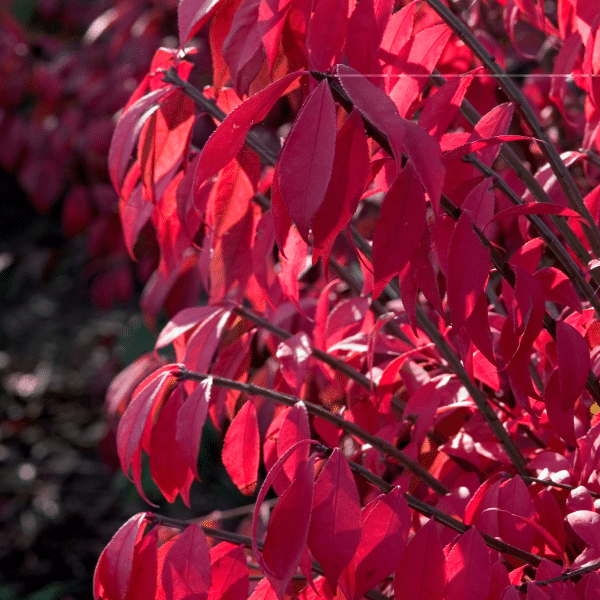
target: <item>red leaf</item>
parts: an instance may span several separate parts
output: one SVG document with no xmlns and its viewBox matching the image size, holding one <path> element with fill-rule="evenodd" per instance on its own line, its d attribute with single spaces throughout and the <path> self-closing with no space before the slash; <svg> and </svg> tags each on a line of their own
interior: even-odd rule
<svg viewBox="0 0 600 600">
<path fill-rule="evenodd" d="M 532 498 L 526 485 L 518 475 L 501 483 L 498 505 L 499 508 L 515 515 L 515 517 L 504 513 L 498 514 L 499 536 L 509 544 L 515 545 L 531 552 L 535 537 L 535 528 L 526 523 L 535 519 L 535 510 Z"/>
<path fill-rule="evenodd" d="M 151 423 L 150 416 L 152 412 L 160 409 L 160 403 L 165 400 L 172 388 L 174 365 L 167 365 L 145 379 L 138 387 L 134 393 L 134 397 L 120 420 L 117 432 L 117 450 L 123 471 L 127 476 L 132 463 L 139 468 L 141 460 L 141 447 L 144 438 L 149 436 Z M 137 486 L 142 496 L 141 486 Z"/>
<path fill-rule="evenodd" d="M 214 175 L 231 161 L 242 147 L 250 128 L 264 119 L 275 103 L 296 80 L 306 72 L 298 71 L 289 74 L 274 82 L 240 104 L 228 115 L 210 137 L 203 148 L 194 178 L 194 187 L 196 188 L 206 179 Z"/>
<path fill-rule="evenodd" d="M 248 400 L 242 407 L 233 420 L 228 429 L 225 437 L 222 455 L 223 464 L 227 470 L 233 482 L 244 495 L 253 495 L 256 488 L 260 455 L 260 441 L 256 409 L 252 401 Z"/>
<path fill-rule="evenodd" d="M 443 600 L 446 582 L 445 564 L 446 560 L 442 546 L 439 539 L 435 522 L 431 518 L 427 524 L 420 528 L 408 544 L 402 556 L 395 572 L 394 587 L 396 600 Z"/>
<path fill-rule="evenodd" d="M 313 13 L 309 21 L 306 42 L 309 69 L 325 72 L 336 62 L 344 47 L 348 22 L 348 0 L 318 0 L 313 6 Z"/>
<path fill-rule="evenodd" d="M 478 71 L 477 69 L 465 76 L 457 77 L 452 78 L 440 88 L 432 96 L 428 98 L 423 109 L 419 115 L 418 124 L 422 127 L 432 136 L 439 140 L 446 132 L 452 120 L 456 114 L 471 82 Z"/>
<path fill-rule="evenodd" d="M 335 106 L 328 83 L 324 79 L 309 96 L 300 110 L 281 151 L 278 163 L 279 191 L 286 207 L 300 234 L 307 243 L 312 220 L 323 200 L 331 177 L 337 132 Z"/>
<path fill-rule="evenodd" d="M 373 237 L 373 261 L 375 280 L 374 297 L 378 297 L 392 277 L 400 272 L 404 267 L 419 243 L 426 225 L 426 210 L 425 197 L 419 180 L 413 168 L 408 164 L 396 179 L 384 199 Z M 398 243 L 400 237 L 403 243 Z"/>
<path fill-rule="evenodd" d="M 480 600 L 487 597 L 491 575 L 491 568 L 488 550 L 480 533 L 473 526 L 462 535 L 447 556 L 446 571 L 447 586 L 445 600 Z"/>
<path fill-rule="evenodd" d="M 525 140 L 532 141 L 531 137 L 516 135 L 499 135 L 483 138 L 476 138 L 467 143 L 457 147 L 443 154 L 443 160 L 446 165 L 452 161 L 457 160 L 468 154 L 477 152 L 482 153 L 484 149 L 492 150 L 497 153 L 500 149 L 492 148 L 505 142 Z"/>
<path fill-rule="evenodd" d="M 292 303 L 298 312 L 303 313 L 302 309 L 299 302 L 299 283 L 298 279 L 300 274 L 306 267 L 307 249 L 307 244 L 302 238 L 296 227 L 291 227 L 288 232 L 284 247 L 281 252 L 280 261 L 281 267 L 278 277 L 282 290 L 285 295 Z M 275 219 L 275 211 L 273 215 Z"/>
<path fill-rule="evenodd" d="M 491 577 L 490 586 L 487 598 L 487 600 L 496 600 L 500 597 L 501 593 L 506 587 L 510 585 L 510 582 L 506 568 L 500 559 L 498 559 L 491 565 Z"/>
<path fill-rule="evenodd" d="M 248 600 L 277 600 L 277 595 L 270 582 L 267 578 L 263 578 L 258 584 L 250 596 Z"/>
<path fill-rule="evenodd" d="M 473 224 L 481 229 L 483 229 L 493 216 L 494 211 L 495 199 L 492 178 L 486 178 L 472 188 L 460 206 L 463 211 L 469 211 Z"/>
<path fill-rule="evenodd" d="M 376 86 L 354 69 L 343 65 L 336 65 L 334 73 L 339 79 L 344 89 L 355 106 L 367 120 L 386 135 L 397 163 L 401 165 L 404 133 L 404 120 L 400 116 L 396 106 L 386 93 Z"/>
<path fill-rule="evenodd" d="M 542 288 L 545 298 L 551 302 L 567 306 L 580 313 L 582 312 L 582 307 L 572 282 L 568 276 L 554 267 L 548 267 L 537 270 L 533 275 Z"/>
<path fill-rule="evenodd" d="M 515 107 L 513 103 L 505 103 L 496 106 L 481 118 L 470 135 L 468 141 L 469 142 L 505 135 L 509 128 Z M 492 164 L 499 152 L 500 147 L 491 147 L 478 151 L 478 158 L 488 166 Z"/>
<path fill-rule="evenodd" d="M 162 585 L 169 600 L 207 600 L 211 582 L 211 570 L 209 549 L 205 535 L 200 525 L 194 523 L 190 525 L 180 534 L 176 538 L 166 554 L 162 571 Z"/>
<path fill-rule="evenodd" d="M 190 486 L 193 479 L 193 473 L 186 461 L 185 456 L 176 441 L 176 423 L 179 410 L 183 402 L 183 386 L 179 386 L 171 395 L 163 407 L 157 420 L 153 425 L 150 437 L 149 459 L 151 476 L 154 481 L 167 501 L 172 503 L 180 492 L 185 503 L 189 506 L 189 498 L 185 491 Z"/>
<path fill-rule="evenodd" d="M 142 131 L 138 147 L 138 153 L 141 171 L 141 178 L 146 190 L 150 190 L 148 197 L 154 199 L 155 193 L 154 186 L 178 164 L 185 157 L 191 138 L 191 134 L 195 118 L 193 100 L 177 89 L 170 92 L 160 103 L 159 110 L 152 114 L 151 118 Z M 156 198 L 161 196 L 156 192 Z"/>
<path fill-rule="evenodd" d="M 128 166 L 131 160 L 131 154 L 143 127 L 149 118 L 159 109 L 160 103 L 170 92 L 171 88 L 161 88 L 142 97 L 119 119 L 112 138 L 108 154 L 108 165 L 111 181 L 116 190 L 120 193 Z"/>
<path fill-rule="evenodd" d="M 219 2 L 219 0 L 180 0 L 178 7 L 178 25 L 180 45 L 184 47 L 187 43 L 201 28 L 209 19 L 213 10 Z"/>
<path fill-rule="evenodd" d="M 337 590 L 337 582 L 341 573 L 346 567 L 352 558 L 361 538 L 361 519 L 360 500 L 354 479 L 346 459 L 338 448 L 335 448 L 321 471 L 315 484 L 312 513 L 308 539 L 310 550 L 321 565 L 326 578 L 332 590 Z"/>
<path fill-rule="evenodd" d="M 136 547 L 133 560 L 132 573 L 129 588 L 125 600 L 136 600 L 139 598 L 155 598 L 157 590 L 158 568 L 157 543 L 158 535 L 158 527 L 155 527 L 139 541 Z"/>
<path fill-rule="evenodd" d="M 312 347 L 309 339 L 306 333 L 301 332 L 279 343 L 277 348 L 276 357 L 279 362 L 279 369 L 285 381 L 291 389 L 292 394 L 297 395 L 305 381 L 308 371 L 309 363 L 309 359 L 312 353 Z"/>
<path fill-rule="evenodd" d="M 346 53 L 348 57 L 348 64 L 357 71 L 368 74 L 371 70 L 371 64 L 381 42 L 386 25 L 392 14 L 394 4 L 392 0 L 377 0 L 372 2 L 357 2 L 348 23 L 348 33 L 346 37 Z"/>
<path fill-rule="evenodd" d="M 193 307 L 184 309 L 178 312 L 167 324 L 161 331 L 155 344 L 155 349 L 163 348 L 171 343 L 186 332 L 204 322 L 213 315 L 224 310 L 220 307 L 216 306 L 205 306 L 201 307 Z"/>
<path fill-rule="evenodd" d="M 483 292 L 490 265 L 490 250 L 484 246 L 474 231 L 469 215 L 465 212 L 461 216 L 455 227 L 448 248 L 448 268 L 447 285 L 448 303 L 452 319 L 453 328 L 457 331 L 462 327 L 466 319 L 471 315 L 480 296 Z"/>
<path fill-rule="evenodd" d="M 442 54 L 452 32 L 446 24 L 440 23 L 419 31 L 412 39 L 406 62 L 402 66 L 401 75 L 389 93 L 390 97 L 398 107 L 399 115 L 406 117 L 412 104 L 424 90 L 428 79 L 422 75 L 431 74 Z"/>
<path fill-rule="evenodd" d="M 545 312 L 545 303 L 541 287 L 532 275 L 519 266 L 513 265 L 516 277 L 512 314 L 503 327 L 501 335 L 501 341 L 502 353 L 506 364 L 527 353 L 543 327 L 543 319 Z"/>
<path fill-rule="evenodd" d="M 188 465 L 192 470 L 196 478 L 200 480 L 197 464 L 203 428 L 206 420 L 212 384 L 212 378 L 199 382 L 179 410 L 177 415 L 176 430 L 175 438 L 186 460 Z"/>
<path fill-rule="evenodd" d="M 223 43 L 221 51 L 229 69 L 233 86 L 239 97 L 247 93 L 251 83 L 258 73 L 265 59 L 265 53 L 261 38 L 267 26 L 266 22 L 260 20 L 259 9 L 262 0 L 243 0 L 234 15 L 230 29 Z"/>
<path fill-rule="evenodd" d="M 282 457 L 288 450 L 299 442 L 310 438 L 310 428 L 307 411 L 304 402 L 300 401 L 286 411 L 280 427 L 277 445 L 277 454 L 278 458 Z M 293 457 L 288 460 L 283 467 L 283 472 L 287 478 L 285 485 L 286 487 L 294 478 L 297 472 L 307 460 L 309 448 L 298 450 Z M 275 491 L 279 494 L 285 489 L 274 485 Z"/>
<path fill-rule="evenodd" d="M 369 152 L 363 124 L 359 113 L 355 108 L 337 133 L 334 159 L 332 173 L 325 197 L 323 202 L 315 214 L 312 224 L 314 243 L 315 247 L 326 247 L 322 250 L 327 253 L 323 258 L 324 267 L 327 268 L 328 257 L 336 237 L 346 226 L 356 211 L 365 183 L 369 167 Z"/>
<path fill-rule="evenodd" d="M 337 64 L 335 71 L 341 82 L 343 87 L 355 106 L 367 120 L 386 135 L 398 167 L 402 166 L 402 151 L 406 152 L 436 211 L 439 205 L 445 170 L 439 143 L 417 124 L 402 118 L 392 100 L 381 90 L 352 68 Z"/>
<path fill-rule="evenodd" d="M 208 600 L 237 600 L 247 598 L 249 589 L 249 571 L 243 545 L 236 546 L 227 542 L 223 542 L 210 549 L 211 565 L 211 585 Z"/>
<path fill-rule="evenodd" d="M 513 206 L 503 210 L 498 213 L 490 220 L 488 224 L 495 221 L 505 218 L 511 218 L 516 216 L 532 214 L 549 214 L 560 215 L 566 217 L 571 217 L 583 220 L 580 214 L 573 210 L 562 206 L 547 203 L 543 203 L 533 202 L 535 203 L 530 203 Z"/>
<path fill-rule="evenodd" d="M 182 361 L 188 369 L 203 372 L 207 372 L 212 362 L 214 353 L 219 345 L 222 334 L 231 314 L 231 309 L 221 309 L 203 321 L 194 332 L 187 342 L 185 349 L 185 354 Z"/>
<path fill-rule="evenodd" d="M 344 594 L 348 600 L 358 600 L 369 590 L 391 574 L 397 566 L 407 541 L 411 518 L 408 506 L 400 489 L 397 485 L 389 494 L 382 494 L 369 503 L 363 510 L 361 539 L 357 550 L 352 560 L 342 574 L 339 583 Z"/>
<path fill-rule="evenodd" d="M 265 572 L 279 599 L 283 600 L 286 589 L 299 565 L 305 550 L 308 534 L 313 498 L 315 456 L 296 471 L 295 478 L 279 499 L 271 516 L 262 555 Z"/>
<path fill-rule="evenodd" d="M 590 356 L 588 344 L 584 337 L 575 329 L 563 321 L 558 319 L 556 326 L 556 334 L 558 369 L 558 375 L 563 401 L 562 406 L 563 410 L 571 407 L 584 390 L 590 367 Z"/>
<path fill-rule="evenodd" d="M 94 575 L 94 600 L 124 600 L 128 590 L 132 573 L 132 568 L 134 557 L 134 550 L 142 535 L 145 528 L 144 521 L 147 513 L 139 513 L 130 518 L 115 534 L 103 551 L 97 563 Z"/>
</svg>

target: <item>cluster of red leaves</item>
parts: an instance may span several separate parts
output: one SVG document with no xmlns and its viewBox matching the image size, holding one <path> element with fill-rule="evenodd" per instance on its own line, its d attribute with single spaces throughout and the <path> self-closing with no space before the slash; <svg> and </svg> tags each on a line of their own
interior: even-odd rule
<svg viewBox="0 0 600 600">
<path fill-rule="evenodd" d="M 85 231 L 90 262 L 83 277 L 86 282 L 91 280 L 90 296 L 98 306 L 107 308 L 117 299 L 124 303 L 132 299 L 135 277 L 145 283 L 156 266 L 155 244 L 147 243 L 134 272 L 127 255 L 118 214 L 118 198 L 108 176 L 106 160 L 116 116 L 146 72 L 154 51 L 168 33 L 174 33 L 172 23 L 175 19 L 176 0 L 100 2 L 89 3 L 78 0 L 46 0 L 36 4 L 29 27 L 25 28 L 14 19 L 9 11 L 10 1 L 0 8 L 0 164 L 1 169 L 16 175 L 21 186 L 36 209 L 45 214 L 60 204 L 63 229 L 66 236 L 71 237 Z"/>
<path fill-rule="evenodd" d="M 188 504 L 206 418 L 224 435 L 223 464 L 242 493 L 256 496 L 251 538 L 140 513 L 120 529 L 99 559 L 94 597 L 109 600 L 141 598 L 338 598 L 387 597 L 435 600 L 594 599 L 600 594 L 599 470 L 600 423 L 591 410 L 600 397 L 598 277 L 594 258 L 600 249 L 596 90 L 598 13 L 582 0 L 563 0 L 547 15 L 542 1 L 478 2 L 459 18 L 438 0 L 397 3 L 391 1 L 181 0 L 178 10 L 180 48 L 157 50 L 149 72 L 122 111 L 109 151 L 109 176 L 119 195 L 125 242 L 132 256 L 139 233 L 151 222 L 159 241 L 160 261 L 141 302 L 149 320 L 167 303 L 173 317 L 157 338 L 156 350 L 172 345 L 176 359 L 167 365 L 156 355 L 145 356 L 116 379 L 109 394 L 110 410 L 121 417 L 116 438 L 121 465 L 142 494 L 142 453 L 149 455 L 150 475 L 169 502 L 180 496 Z M 578 90 L 568 89 L 564 78 L 526 82 L 527 99 L 499 65 L 512 68 L 535 47 L 537 60 L 553 61 L 554 74 L 573 73 Z M 189 84 L 188 41 L 206 25 L 212 53 L 213 85 L 201 91 Z M 537 115 L 551 131 L 576 127 L 583 149 L 558 154 Z M 195 122 L 208 115 L 218 127 L 201 149 L 191 142 Z M 264 535 L 259 533 L 263 501 L 271 487 L 278 498 Z M 571 111 L 576 103 L 583 109 L 576 125 Z M 201 292 L 209 299 L 205 307 L 194 306 Z"/>
</svg>

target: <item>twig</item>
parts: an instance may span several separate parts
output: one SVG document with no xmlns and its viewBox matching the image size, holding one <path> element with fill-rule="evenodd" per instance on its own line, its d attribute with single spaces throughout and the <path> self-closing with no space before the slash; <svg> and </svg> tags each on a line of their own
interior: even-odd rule
<svg viewBox="0 0 600 600">
<path fill-rule="evenodd" d="M 316 358 L 354 381 L 369 391 L 371 385 L 370 380 L 363 374 L 359 372 L 335 357 L 317 348 L 312 348 L 312 355 Z M 280 328 L 246 308 L 239 306 L 233 312 L 250 321 L 283 339 L 288 339 L 292 334 Z"/>
<path fill-rule="evenodd" d="M 600 561 L 584 567 L 571 571 L 567 571 L 558 576 L 544 580 L 534 581 L 528 582 L 538 586 L 545 586 L 553 583 L 565 581 L 600 569 Z M 516 586 L 519 591 L 526 593 L 527 591 L 527 583 Z"/>
<path fill-rule="evenodd" d="M 577 486 L 556 482 L 550 479 L 541 479 L 529 476 L 521 476 L 525 481 L 533 483 L 538 483 L 542 484 L 546 486 L 569 490 L 573 490 L 577 489 Z M 600 493 L 592 492 L 594 491 L 587 490 L 590 495 L 594 498 L 600 498 Z"/>
<path fill-rule="evenodd" d="M 426 0 L 431 7 L 477 57 L 492 75 L 497 75 L 496 80 L 498 84 L 510 100 L 516 103 L 531 130 L 534 136 L 544 142 L 541 146 L 541 150 L 548 161 L 568 199 L 571 207 L 584 217 L 589 226 L 585 232 L 591 247 L 596 255 L 600 257 L 600 230 L 583 201 L 581 194 L 565 164 L 541 125 L 535 113 L 524 95 L 519 88 L 510 78 L 506 77 L 506 73 L 466 25 L 439 0 Z"/>
<path fill-rule="evenodd" d="M 270 399 L 287 406 L 293 406 L 300 401 L 304 402 L 307 412 L 333 424 L 399 462 L 402 466 L 411 471 L 437 493 L 443 495 L 449 493 L 449 489 L 432 475 L 426 469 L 410 458 L 392 444 L 376 436 L 370 434 L 355 424 L 333 413 L 321 406 L 288 394 L 278 392 L 249 383 L 244 383 L 218 376 L 189 371 L 180 367 L 178 375 L 181 379 L 201 381 L 212 378 L 214 385 L 244 392 L 251 395 L 255 395 Z"/>
</svg>

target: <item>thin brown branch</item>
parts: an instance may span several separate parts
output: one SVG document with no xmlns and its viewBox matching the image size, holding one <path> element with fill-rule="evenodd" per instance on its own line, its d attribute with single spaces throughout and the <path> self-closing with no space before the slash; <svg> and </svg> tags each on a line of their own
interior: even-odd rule
<svg viewBox="0 0 600 600">
<path fill-rule="evenodd" d="M 496 80 L 499 86 L 511 101 L 515 102 L 535 137 L 543 142 L 540 146 L 542 152 L 548 161 L 570 203 L 571 207 L 584 217 L 588 225 L 586 236 L 596 255 L 600 257 L 600 230 L 594 219 L 584 203 L 581 194 L 561 157 L 544 130 L 529 102 L 517 85 L 508 77 L 506 73 L 466 25 L 439 0 L 426 0 L 429 5 L 456 34 L 483 64 L 492 75 L 497 75 Z"/>
<path fill-rule="evenodd" d="M 600 569 L 600 562 L 597 562 L 572 571 L 566 571 L 559 576 L 543 580 L 529 582 L 540 587 L 549 585 L 555 583 L 569 580 Z M 527 591 L 527 584 L 522 584 L 516 587 L 520 591 L 526 593 Z"/>
<path fill-rule="evenodd" d="M 354 423 L 332 413 L 324 407 L 288 394 L 278 392 L 249 383 L 243 383 L 215 375 L 211 375 L 189 371 L 180 367 L 179 378 L 200 381 L 212 378 L 214 385 L 240 391 L 252 395 L 260 396 L 288 406 L 294 406 L 297 402 L 301 401 L 306 405 L 307 412 L 333 424 L 349 434 L 354 436 L 397 461 L 401 465 L 415 474 L 433 490 L 442 496 L 449 492 L 448 488 L 438 480 L 426 469 L 411 459 L 392 444 L 363 430 Z"/>
<path fill-rule="evenodd" d="M 312 348 L 312 355 L 316 358 L 354 381 L 369 391 L 371 385 L 370 380 L 363 374 L 359 372 L 335 357 L 317 348 Z M 283 339 L 288 339 L 292 334 L 280 328 L 246 308 L 244 307 L 237 307 L 233 312 Z"/>
</svg>

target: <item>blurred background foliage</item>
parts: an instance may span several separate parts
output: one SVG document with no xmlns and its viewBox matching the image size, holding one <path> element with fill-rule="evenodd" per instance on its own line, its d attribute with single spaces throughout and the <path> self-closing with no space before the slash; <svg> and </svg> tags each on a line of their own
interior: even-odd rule
<svg viewBox="0 0 600 600">
<path fill-rule="evenodd" d="M 148 330 L 139 311 L 140 292 L 157 262 L 151 232 L 140 245 L 138 263 L 131 262 L 122 245 L 116 197 L 109 183 L 105 162 L 115 115 L 147 70 L 153 51 L 174 35 L 176 0 L 110 2 L 102 0 L 15 0 L 0 10 L 0 313 L 0 600 L 49 600 L 90 598 L 93 572 L 98 556 L 114 533 L 130 515 L 149 508 L 119 469 L 113 434 L 105 419 L 104 398 L 113 376 L 139 356 L 153 349 L 155 333 Z M 202 483 L 192 486 L 192 512 L 180 502 L 168 506 L 148 476 L 143 484 L 150 499 L 158 504 L 160 513 L 180 518 L 206 515 L 247 502 L 232 485 L 221 464 L 219 435 L 207 425 L 199 462 Z M 95 22 L 99 37 L 89 43 L 89 26 Z M 118 18 L 101 21 L 114 8 Z"/>
</svg>

